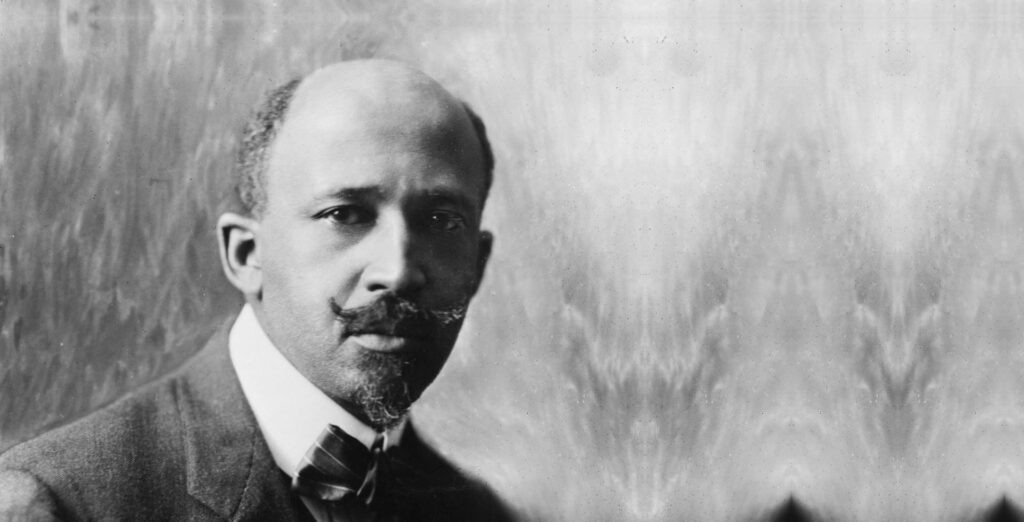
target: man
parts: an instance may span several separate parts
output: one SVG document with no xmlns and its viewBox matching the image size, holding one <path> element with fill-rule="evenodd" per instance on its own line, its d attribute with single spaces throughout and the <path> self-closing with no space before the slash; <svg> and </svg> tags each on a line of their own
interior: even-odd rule
<svg viewBox="0 0 1024 522">
<path fill-rule="evenodd" d="M 0 459 L 0 511 L 10 517 L 79 519 L 384 520 L 500 520 L 508 517 L 497 497 L 479 483 L 466 477 L 420 440 L 405 412 L 435 378 L 451 351 L 470 299 L 478 288 L 491 248 L 492 236 L 479 227 L 491 180 L 493 161 L 482 123 L 468 108 L 424 74 L 394 62 L 372 60 L 337 63 L 274 91 L 245 133 L 239 159 L 241 213 L 224 213 L 218 223 L 221 260 L 227 277 L 244 295 L 247 303 L 237 318 L 180 370 L 90 416 L 18 446 Z"/>
</svg>

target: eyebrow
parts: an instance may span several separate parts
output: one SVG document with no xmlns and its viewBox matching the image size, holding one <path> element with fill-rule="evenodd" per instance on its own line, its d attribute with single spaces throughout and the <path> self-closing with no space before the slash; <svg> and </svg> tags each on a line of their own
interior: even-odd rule
<svg viewBox="0 0 1024 522">
<path fill-rule="evenodd" d="M 367 186 L 363 187 L 343 187 L 315 197 L 313 201 L 314 206 L 334 201 L 345 200 L 372 202 L 379 201 L 385 198 L 384 189 L 378 186 Z M 451 204 L 467 210 L 480 210 L 477 201 L 460 191 L 444 188 L 428 190 L 425 197 L 432 201 Z"/>
<path fill-rule="evenodd" d="M 439 189 L 428 191 L 427 196 L 432 200 L 436 201 L 447 202 L 463 208 L 467 210 L 477 210 L 478 206 L 475 200 L 460 192 L 451 190 Z"/>
<path fill-rule="evenodd" d="M 366 187 L 346 187 L 334 190 L 328 193 L 315 197 L 315 203 L 321 203 L 329 201 L 344 200 L 379 200 L 383 198 L 383 190 L 377 186 L 368 186 Z"/>
</svg>

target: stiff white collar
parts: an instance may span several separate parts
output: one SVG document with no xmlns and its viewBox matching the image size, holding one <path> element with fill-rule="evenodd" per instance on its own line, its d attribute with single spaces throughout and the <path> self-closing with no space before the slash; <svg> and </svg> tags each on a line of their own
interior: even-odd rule
<svg viewBox="0 0 1024 522">
<path fill-rule="evenodd" d="M 291 476 L 295 474 L 302 458 L 328 424 L 334 424 L 370 449 L 377 433 L 337 404 L 301 374 L 280 352 L 269 339 L 250 306 L 246 304 L 232 326 L 229 336 L 229 354 L 243 391 L 278 467 Z M 388 431 L 387 438 L 389 445 L 398 442 L 405 421 L 396 428 Z"/>
</svg>

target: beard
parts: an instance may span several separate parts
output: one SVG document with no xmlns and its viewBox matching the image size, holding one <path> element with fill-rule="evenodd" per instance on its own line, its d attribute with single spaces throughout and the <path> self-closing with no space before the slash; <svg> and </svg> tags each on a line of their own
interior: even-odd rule
<svg viewBox="0 0 1024 522">
<path fill-rule="evenodd" d="M 364 415 L 371 426 L 378 431 L 384 431 L 393 428 L 400 422 L 416 399 L 410 385 L 411 370 L 415 365 L 415 357 L 361 351 L 354 363 L 355 369 L 360 377 L 360 381 L 353 391 L 353 396 L 349 399 Z"/>
<path fill-rule="evenodd" d="M 385 353 L 358 348 L 352 353 L 344 372 L 351 379 L 346 396 L 341 398 L 356 409 L 371 427 L 379 431 L 388 430 L 400 423 L 413 403 L 437 376 L 447 359 L 464 318 L 468 301 L 451 308 L 432 310 L 423 308 L 409 301 L 387 293 L 372 304 L 360 308 L 342 309 L 332 298 L 330 305 L 338 321 L 343 323 L 345 336 L 369 333 L 417 337 L 426 340 L 424 348 L 413 352 Z"/>
</svg>

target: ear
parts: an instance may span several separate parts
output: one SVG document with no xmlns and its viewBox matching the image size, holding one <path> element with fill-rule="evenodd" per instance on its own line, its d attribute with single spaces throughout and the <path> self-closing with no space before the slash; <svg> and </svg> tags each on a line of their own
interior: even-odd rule
<svg viewBox="0 0 1024 522">
<path fill-rule="evenodd" d="M 482 281 L 488 261 L 492 252 L 494 237 L 490 231 L 482 230 L 479 235 L 479 244 L 478 255 L 476 265 L 476 281 L 472 292 L 475 294 L 479 287 Z"/>
<path fill-rule="evenodd" d="M 223 270 L 228 280 L 245 295 L 247 299 L 261 299 L 262 277 L 257 240 L 257 233 L 260 225 L 257 220 L 232 213 L 224 213 L 218 220 L 217 226 L 220 257 Z"/>
</svg>

